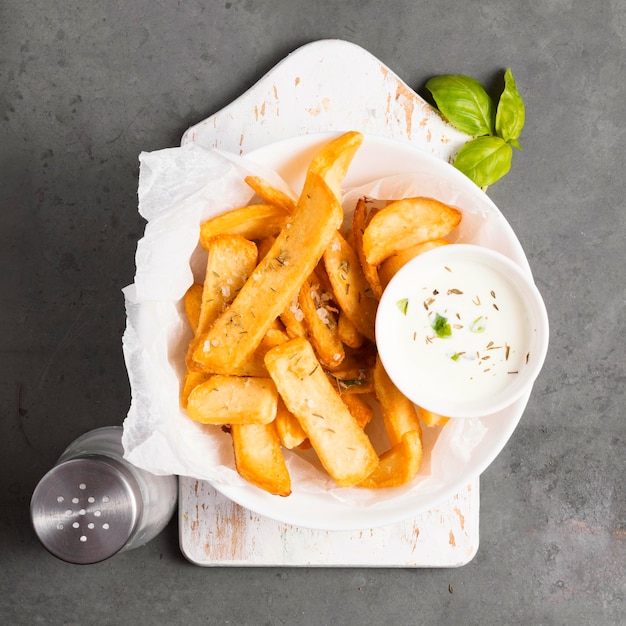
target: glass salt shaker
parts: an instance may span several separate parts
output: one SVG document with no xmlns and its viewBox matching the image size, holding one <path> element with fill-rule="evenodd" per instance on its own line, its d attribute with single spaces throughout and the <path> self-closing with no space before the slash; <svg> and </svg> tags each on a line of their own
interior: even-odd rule
<svg viewBox="0 0 626 626">
<path fill-rule="evenodd" d="M 174 512 L 177 500 L 177 478 L 173 476 L 157 476 L 133 465 L 123 458 L 122 427 L 114 426 L 95 429 L 76 439 L 63 453 L 55 465 L 41 480 L 34 491 L 31 500 L 31 520 L 37 536 L 46 549 L 55 556 L 70 563 L 84 564 L 102 561 L 121 551 L 139 547 L 154 538 L 168 523 Z"/>
</svg>

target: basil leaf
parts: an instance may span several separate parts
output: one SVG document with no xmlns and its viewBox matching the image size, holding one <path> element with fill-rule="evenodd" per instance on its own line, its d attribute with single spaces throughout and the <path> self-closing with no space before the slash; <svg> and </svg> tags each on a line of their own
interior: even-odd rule
<svg viewBox="0 0 626 626">
<path fill-rule="evenodd" d="M 525 109 L 523 101 L 519 93 L 510 68 L 508 68 L 505 73 L 504 79 L 505 85 L 497 107 L 495 122 L 496 133 L 506 141 L 519 148 L 519 142 L 516 141 L 521 133 L 525 120 Z"/>
<path fill-rule="evenodd" d="M 492 184 L 507 174 L 510 169 L 512 156 L 512 148 L 503 138 L 492 136 L 475 138 L 464 145 L 458 153 L 453 165 L 462 172 L 481 188 Z"/>
<path fill-rule="evenodd" d="M 492 135 L 494 126 L 494 103 L 483 87 L 476 79 L 463 75 L 444 75 L 429 79 L 425 86 L 431 93 L 441 114 L 454 126 L 461 131 L 474 136 Z"/>
</svg>

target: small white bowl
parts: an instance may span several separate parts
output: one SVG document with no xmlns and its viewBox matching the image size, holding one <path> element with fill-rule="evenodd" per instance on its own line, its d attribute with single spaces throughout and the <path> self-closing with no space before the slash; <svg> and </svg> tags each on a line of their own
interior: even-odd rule
<svg viewBox="0 0 626 626">
<path fill-rule="evenodd" d="M 530 390 L 543 365 L 548 348 L 549 328 L 547 312 L 542 298 L 529 273 L 503 254 L 482 246 L 466 244 L 451 244 L 423 253 L 410 261 L 398 271 L 385 290 L 379 305 L 376 322 L 376 342 L 383 366 L 397 387 L 418 406 L 443 416 L 465 418 L 487 416 L 508 407 Z"/>
</svg>

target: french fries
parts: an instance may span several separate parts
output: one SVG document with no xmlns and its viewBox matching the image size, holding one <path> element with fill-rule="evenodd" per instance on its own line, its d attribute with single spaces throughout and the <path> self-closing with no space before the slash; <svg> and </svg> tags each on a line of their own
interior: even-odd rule
<svg viewBox="0 0 626 626">
<path fill-rule="evenodd" d="M 267 368 L 290 412 L 297 418 L 326 470 L 340 487 L 354 486 L 363 480 L 377 467 L 379 459 L 368 437 L 360 427 L 329 381 L 316 357 L 311 345 L 305 338 L 297 338 L 280 345 L 268 352 L 265 358 Z"/>
<path fill-rule="evenodd" d="M 418 406 L 417 409 L 418 415 L 424 425 L 429 427 L 434 426 L 443 426 L 448 422 L 450 418 L 445 416 L 440 415 L 431 411 L 427 410 L 422 407 Z"/>
<path fill-rule="evenodd" d="M 388 437 L 392 447 L 402 442 L 403 435 L 410 431 L 420 431 L 420 425 L 415 405 L 402 394 L 393 383 L 384 369 L 381 360 L 377 358 L 374 370 L 374 383 L 375 395 L 380 403 L 384 422 Z"/>
<path fill-rule="evenodd" d="M 392 202 L 374 215 L 363 233 L 363 251 L 368 264 L 378 265 L 395 252 L 426 241 L 446 237 L 460 223 L 462 215 L 459 210 L 432 198 L 416 197 Z"/>
<path fill-rule="evenodd" d="M 383 288 L 385 288 L 396 273 L 409 261 L 422 253 L 440 246 L 448 245 L 450 242 L 442 237 L 437 239 L 429 240 L 404 249 L 396 252 L 389 257 L 382 263 L 378 269 L 378 274 Z"/>
<path fill-rule="evenodd" d="M 354 240 L 354 246 L 364 274 L 371 288 L 373 293 L 377 299 L 381 298 L 383 290 L 377 268 L 374 264 L 370 263 L 366 257 L 365 251 L 363 247 L 363 238 L 366 227 L 377 212 L 377 209 L 368 210 L 367 204 L 365 199 L 361 197 L 357 202 L 353 216 L 352 227 L 352 233 Z"/>
<path fill-rule="evenodd" d="M 209 371 L 222 370 L 241 366 L 251 356 L 271 324 L 288 305 L 303 283 L 310 275 L 343 218 L 341 206 L 336 196 L 318 175 L 310 172 L 307 177 L 298 206 L 291 219 L 276 239 L 268 254 L 259 264 L 229 307 L 215 322 L 200 342 L 193 354 L 193 359 Z"/>
<path fill-rule="evenodd" d="M 217 375 L 211 376 L 204 382 L 195 387 L 189 395 L 187 403 L 187 410 L 191 418 L 199 422 L 209 424 L 266 424 L 272 422 L 276 416 L 277 406 L 277 390 L 269 378 Z"/>
<path fill-rule="evenodd" d="M 188 289 L 184 297 L 184 305 L 187 318 L 191 328 L 195 334 L 195 332 L 199 321 L 202 301 L 203 283 L 193 283 Z"/>
<path fill-rule="evenodd" d="M 209 253 L 202 293 L 200 313 L 195 331 L 196 336 L 200 336 L 206 332 L 239 291 L 256 265 L 258 251 L 255 243 L 235 234 L 219 234 L 207 240 L 206 245 Z"/>
<path fill-rule="evenodd" d="M 192 420 L 219 428 L 227 426 L 232 438 L 235 469 L 247 482 L 271 494 L 286 497 L 293 487 L 282 449 L 297 452 L 311 448 L 330 477 L 341 487 L 393 488 L 411 481 L 419 471 L 423 455 L 421 425 L 443 425 L 447 419 L 414 406 L 392 383 L 377 356 L 375 341 L 376 309 L 384 287 L 403 264 L 424 250 L 449 243 L 445 238 L 459 223 L 461 211 L 430 198 L 411 198 L 378 203 L 373 209 L 364 198 L 358 202 L 348 232 L 343 232 L 342 182 L 364 137 L 359 132 L 348 132 L 327 143 L 311 161 L 297 202 L 258 176 L 244 179 L 256 195 L 252 204 L 210 219 L 200 226 L 199 243 L 209 253 L 203 284 L 193 284 L 184 296 L 184 310 L 193 334 L 186 357 L 186 372 L 181 384 L 180 403 Z M 387 450 L 377 450 L 368 433 L 368 424 L 381 418 L 390 444 Z"/>
<path fill-rule="evenodd" d="M 275 425 L 280 441 L 285 448 L 292 449 L 302 445 L 307 439 L 306 433 L 295 416 L 288 410 L 280 396 L 279 395 Z"/>
<path fill-rule="evenodd" d="M 375 341 L 375 319 L 378 302 L 362 270 L 357 254 L 352 248 L 340 232 L 335 232 L 333 239 L 324 252 L 324 261 L 327 274 L 332 286 L 335 298 L 344 314 L 359 332 L 371 341 Z"/>
<path fill-rule="evenodd" d="M 244 180 L 269 207 L 291 214 L 295 212 L 297 206 L 296 201 L 281 191 L 272 186 L 269 182 L 258 176 L 247 176 Z"/>
<path fill-rule="evenodd" d="M 236 469 L 241 476 L 252 484 L 274 495 L 287 496 L 291 494 L 291 479 L 287 468 L 274 422 L 266 424 L 231 424 L 231 431 Z"/>
<path fill-rule="evenodd" d="M 213 237 L 225 234 L 238 235 L 250 240 L 260 240 L 266 237 L 275 236 L 281 231 L 287 220 L 289 213 L 283 208 L 278 206 L 261 204 L 248 206 L 230 211 L 210 219 L 202 224 L 200 231 L 200 243 L 204 249 L 210 250 L 209 243 Z"/>
<path fill-rule="evenodd" d="M 345 358 L 344 346 L 338 334 L 338 323 L 332 308 L 328 306 L 328 299 L 323 296 L 328 293 L 322 290 L 320 282 L 315 272 L 304 282 L 299 293 L 298 302 L 303 318 L 306 334 L 309 338 L 322 364 L 329 369 L 337 368 Z"/>
<path fill-rule="evenodd" d="M 361 487 L 374 488 L 380 488 L 397 487 L 409 482 L 416 476 L 422 461 L 423 454 L 421 432 L 413 430 L 404 434 L 401 441 L 381 456 L 379 464 L 375 471 L 371 474 L 361 483 Z"/>
<path fill-rule="evenodd" d="M 386 431 L 392 447 L 381 456 L 378 468 L 362 482 L 362 486 L 372 488 L 398 487 L 415 478 L 421 464 L 423 454 L 421 429 L 416 408 L 395 386 L 383 368 L 381 361 L 378 358 L 374 370 L 374 384 L 376 397 L 380 402 Z"/>
</svg>

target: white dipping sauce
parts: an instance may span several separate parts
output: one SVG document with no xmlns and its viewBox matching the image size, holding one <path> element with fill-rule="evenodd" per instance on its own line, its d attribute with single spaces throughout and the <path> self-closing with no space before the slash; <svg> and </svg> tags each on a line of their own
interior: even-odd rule
<svg viewBox="0 0 626 626">
<path fill-rule="evenodd" d="M 510 382 L 509 377 L 518 374 L 526 359 L 525 348 L 527 344 L 522 317 L 523 309 L 520 297 L 498 271 L 475 262 L 466 261 L 439 265 L 421 281 L 407 291 L 406 296 L 397 300 L 397 324 L 406 348 L 397 356 L 404 361 L 402 366 L 413 370 L 420 386 L 427 386 L 435 393 L 460 393 L 469 402 L 498 392 Z"/>
<path fill-rule="evenodd" d="M 464 417 L 484 415 L 502 408 L 521 394 L 538 371 L 535 357 L 544 358 L 531 353 L 536 341 L 536 323 L 540 314 L 531 280 L 511 261 L 494 252 L 474 246 L 455 244 L 424 253 L 404 266 L 389 284 L 380 302 L 376 328 L 378 350 L 385 369 L 398 388 L 408 397 L 424 408 L 451 417 Z"/>
</svg>

